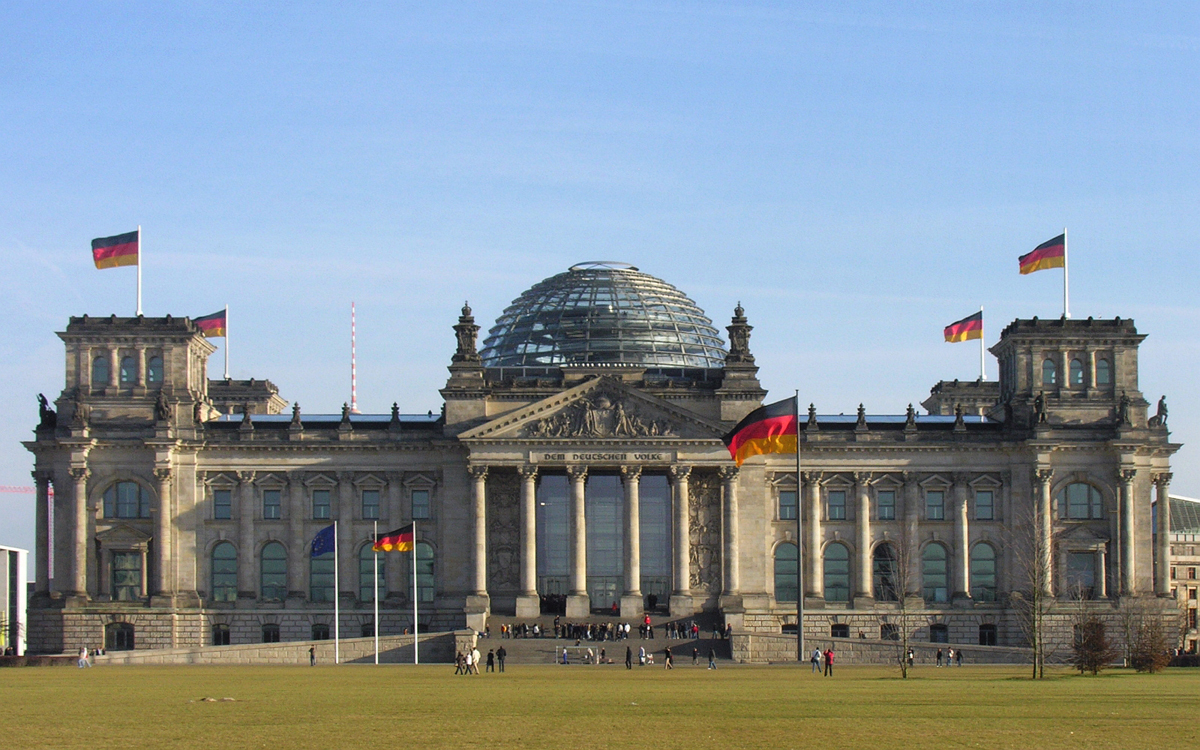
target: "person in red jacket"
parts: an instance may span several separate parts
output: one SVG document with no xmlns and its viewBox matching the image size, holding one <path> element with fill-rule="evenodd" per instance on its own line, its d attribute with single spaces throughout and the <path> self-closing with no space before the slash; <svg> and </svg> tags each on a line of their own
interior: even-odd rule
<svg viewBox="0 0 1200 750">
<path fill-rule="evenodd" d="M 824 676 L 832 676 L 833 672 L 834 654 L 832 647 L 829 647 L 824 653 Z"/>
</svg>

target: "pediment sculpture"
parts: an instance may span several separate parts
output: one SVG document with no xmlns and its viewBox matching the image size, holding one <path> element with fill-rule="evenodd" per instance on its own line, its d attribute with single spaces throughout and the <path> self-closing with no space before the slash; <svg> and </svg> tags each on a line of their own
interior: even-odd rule
<svg viewBox="0 0 1200 750">
<path fill-rule="evenodd" d="M 567 406 L 557 413 L 543 419 L 533 422 L 526 427 L 525 436 L 533 438 L 620 438 L 677 436 L 677 429 L 669 420 L 646 413 L 637 406 L 616 396 L 604 393 L 598 393 L 583 398 Z"/>
</svg>

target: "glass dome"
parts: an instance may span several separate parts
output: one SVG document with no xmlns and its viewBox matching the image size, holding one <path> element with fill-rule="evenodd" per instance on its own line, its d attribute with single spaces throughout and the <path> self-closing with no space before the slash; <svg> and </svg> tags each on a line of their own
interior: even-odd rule
<svg viewBox="0 0 1200 750">
<path fill-rule="evenodd" d="M 486 367 L 552 367 L 573 364 L 631 364 L 654 368 L 723 368 L 726 349 L 711 321 L 693 301 L 675 287 L 626 263 L 591 262 L 572 266 L 567 272 L 545 279 L 522 294 L 504 311 L 490 331 L 480 354 Z"/>
</svg>

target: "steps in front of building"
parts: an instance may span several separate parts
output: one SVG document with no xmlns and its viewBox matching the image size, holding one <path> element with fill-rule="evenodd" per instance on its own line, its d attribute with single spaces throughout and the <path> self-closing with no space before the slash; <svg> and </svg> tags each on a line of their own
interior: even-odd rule
<svg viewBox="0 0 1200 750">
<path fill-rule="evenodd" d="M 706 666 L 709 650 L 715 650 L 717 659 L 726 662 L 731 658 L 729 641 L 707 637 L 696 639 L 638 638 L 636 631 L 630 638 L 623 640 L 578 640 L 549 637 L 539 638 L 479 638 L 477 647 L 482 655 L 504 646 L 507 664 L 553 664 L 561 662 L 563 648 L 568 650 L 568 665 L 584 664 L 587 660 L 587 649 L 592 649 L 594 659 L 598 658 L 602 648 L 605 652 L 605 658 L 614 664 L 623 666 L 627 647 L 631 649 L 634 665 L 638 665 L 639 648 L 645 648 L 647 654 L 652 655 L 656 666 L 663 666 L 664 650 L 669 647 L 672 652 L 674 664 L 678 666 L 691 664 L 693 648 L 697 650 L 697 661 L 700 666 Z"/>
</svg>

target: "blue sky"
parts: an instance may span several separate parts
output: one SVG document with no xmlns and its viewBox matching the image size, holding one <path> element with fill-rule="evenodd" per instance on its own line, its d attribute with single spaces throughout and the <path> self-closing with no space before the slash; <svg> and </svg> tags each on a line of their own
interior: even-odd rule
<svg viewBox="0 0 1200 750">
<path fill-rule="evenodd" d="M 626 260 L 688 292 L 722 329 L 739 299 L 756 329 L 751 344 L 773 397 L 798 389 L 823 412 L 902 413 L 938 380 L 978 376 L 978 348 L 941 342 L 941 327 L 985 305 L 989 346 L 1012 318 L 1061 315 L 1060 272 L 1018 276 L 1016 256 L 1069 227 L 1073 316 L 1133 317 L 1144 334 L 1140 384 L 1151 402 L 1167 393 L 1175 442 L 1200 441 L 1200 408 L 1191 377 L 1200 359 L 1196 294 L 1200 193 L 1200 13 L 1184 3 L 502 3 L 325 4 L 9 2 L 0 10 L 0 233 L 0 314 L 0 485 L 30 485 L 31 456 L 20 446 L 36 423 L 36 393 L 58 394 L 64 379 L 60 331 L 72 314 L 134 313 L 134 270 L 95 271 L 87 247 L 92 238 L 144 227 L 144 308 L 147 315 L 200 315 L 230 305 L 232 375 L 270 379 L 309 413 L 336 411 L 349 395 L 349 304 L 358 303 L 359 401 L 365 411 L 438 409 L 459 306 L 468 298 L 485 329 L 524 288 L 581 260 Z M 0 494 L 0 543 L 33 546 L 32 495 Z M 1175 456 L 1173 492 L 1200 495 L 1190 444 Z M 221 375 L 221 351 L 209 371 Z"/>
</svg>

